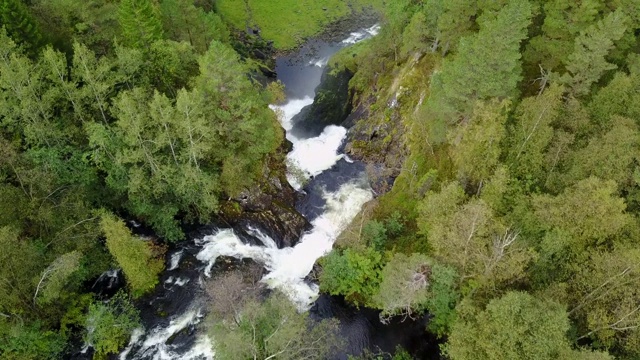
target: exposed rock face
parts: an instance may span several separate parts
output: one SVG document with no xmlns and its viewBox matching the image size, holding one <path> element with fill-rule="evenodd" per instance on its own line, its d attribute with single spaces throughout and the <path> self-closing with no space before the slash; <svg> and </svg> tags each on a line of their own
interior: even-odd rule
<svg viewBox="0 0 640 360">
<path fill-rule="evenodd" d="M 347 137 L 345 148 L 345 153 L 353 159 L 367 163 L 367 173 L 373 190 L 379 195 L 390 190 L 401 169 L 408 152 L 404 144 L 404 136 L 405 130 L 399 113 L 392 108 L 388 117 L 382 118 L 370 113 L 369 106 L 373 103 L 373 99 L 367 99 L 359 104 L 349 116 L 343 125 L 350 128 Z"/>
<path fill-rule="evenodd" d="M 275 156 L 267 162 L 262 178 L 254 188 L 246 190 L 237 197 L 223 203 L 221 216 L 230 226 L 247 225 L 257 226 L 261 231 L 274 239 L 280 248 L 294 246 L 304 232 L 311 229 L 311 224 L 294 208 L 298 195 L 294 189 L 290 186 L 286 178 L 286 169 L 282 156 L 289 145 L 286 141 L 278 152 L 280 155 Z"/>
<path fill-rule="evenodd" d="M 349 82 L 354 75 L 348 70 L 333 72 L 330 67 L 326 67 L 323 72 L 320 85 L 316 88 L 314 102 L 310 105 L 302 109 L 300 113 L 293 117 L 292 121 L 294 125 L 292 132 L 295 137 L 307 137 L 318 136 L 327 125 L 338 125 L 342 123 L 352 111 L 351 100 L 351 96 L 349 92 Z"/>
<path fill-rule="evenodd" d="M 361 161 L 367 164 L 367 170 L 371 185 L 377 195 L 390 190 L 396 177 L 398 176 L 407 153 L 404 143 L 404 126 L 396 105 L 398 100 L 394 97 L 389 100 L 387 111 L 372 113 L 368 108 L 379 100 L 372 98 L 359 99 L 358 105 L 354 106 L 354 97 L 349 88 L 349 82 L 354 74 L 346 68 L 336 72 L 330 67 L 326 67 L 323 73 L 321 83 L 316 89 L 316 94 L 313 103 L 305 108 L 292 119 L 294 126 L 292 132 L 294 136 L 301 137 L 318 136 L 327 125 L 340 125 L 349 129 L 344 152 L 353 159 Z"/>
</svg>

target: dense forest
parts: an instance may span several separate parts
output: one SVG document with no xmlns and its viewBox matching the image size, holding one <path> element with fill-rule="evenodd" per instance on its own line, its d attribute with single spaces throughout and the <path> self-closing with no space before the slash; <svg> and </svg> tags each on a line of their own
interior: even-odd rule
<svg viewBox="0 0 640 360">
<path fill-rule="evenodd" d="M 132 235 L 122 218 L 134 218 L 151 227 L 166 242 L 184 239 L 183 224 L 208 222 L 219 210 L 219 198 L 231 196 L 257 179 L 267 158 L 280 146 L 283 136 L 274 113 L 267 106 L 273 96 L 248 77 L 255 66 L 243 61 L 234 48 L 230 31 L 208 2 L 196 3 L 184 0 L 150 1 L 37 1 L 3 0 L 0 4 L 0 104 L 1 150 L 0 281 L 0 356 L 4 359 L 59 359 L 69 340 L 81 336 L 95 348 L 97 357 L 119 350 L 128 340 L 129 332 L 137 326 L 137 315 L 130 300 L 155 287 L 164 265 L 164 242 L 143 241 Z M 114 265 L 124 270 L 129 292 L 107 303 L 91 294 L 90 281 Z"/>
<path fill-rule="evenodd" d="M 263 53 L 289 51 L 333 22 L 366 10 L 379 13 L 382 29 L 376 37 L 340 51 L 329 63 L 333 73 L 350 73 L 349 89 L 354 108 L 366 109 L 353 128 L 347 148 L 351 155 L 370 163 L 370 180 L 391 179 L 340 237 L 335 250 L 321 260 L 320 289 L 358 306 L 379 309 L 383 321 L 396 317 L 407 319 L 429 314 L 428 330 L 441 340 L 442 356 L 449 359 L 635 359 L 640 357 L 640 14 L 639 0 L 400 0 L 244 1 L 222 0 L 0 0 L 0 356 L 4 359 L 60 359 L 73 343 L 91 343 L 97 359 L 120 351 L 140 321 L 134 302 L 157 285 L 168 243 L 185 239 L 186 225 L 207 223 L 224 210 L 221 203 L 248 188 L 259 186 L 266 167 L 282 160 L 283 131 L 268 104 L 282 100 L 282 86 L 267 79 L 271 65 Z M 340 343 L 333 333 L 336 324 L 327 320 L 307 332 L 308 319 L 277 292 L 266 301 L 212 288 L 213 313 L 230 321 L 212 326 L 219 359 L 322 358 Z M 108 300 L 90 289 L 97 276 L 114 267 L 122 269 L 128 287 Z M 160 239 L 139 239 L 124 219 L 139 221 L 153 230 Z M 268 342 L 285 317 L 292 323 L 278 341 Z M 229 287 L 250 281 L 229 276 Z M 256 326 L 267 339 L 256 344 Z M 293 342 L 299 352 L 284 352 Z M 396 359 L 411 358 L 400 350 Z"/>
<path fill-rule="evenodd" d="M 335 72 L 347 70 L 355 74 L 349 85 L 357 105 L 369 112 L 352 130 L 367 135 L 350 143 L 352 153 L 386 166 L 383 170 L 373 167 L 371 177 L 397 176 L 392 188 L 374 201 L 339 239 L 338 250 L 324 258 L 320 284 L 324 291 L 345 296 L 352 303 L 380 309 L 383 317 L 415 317 L 424 312 L 431 314 L 429 330 L 442 338 L 444 356 L 451 359 L 637 359 L 640 355 L 640 236 L 638 224 L 640 184 L 640 1 L 592 1 L 536 0 L 472 1 L 388 1 L 382 32 L 373 39 L 343 51 L 331 61 Z M 406 158 L 402 166 L 394 162 L 399 156 Z"/>
</svg>

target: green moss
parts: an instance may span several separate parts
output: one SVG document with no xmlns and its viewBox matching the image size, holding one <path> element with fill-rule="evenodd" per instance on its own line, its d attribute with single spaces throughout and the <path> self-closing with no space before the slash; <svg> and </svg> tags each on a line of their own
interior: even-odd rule
<svg viewBox="0 0 640 360">
<path fill-rule="evenodd" d="M 248 26 L 258 26 L 262 32 L 262 36 L 266 39 L 273 40 L 276 49 L 285 50 L 296 47 L 305 39 L 323 31 L 327 25 L 349 15 L 354 11 L 360 11 L 366 7 L 379 7 L 382 2 L 378 0 L 370 1 L 362 0 L 232 0 L 219 0 L 216 7 L 223 18 L 235 28 L 243 30 Z"/>
<path fill-rule="evenodd" d="M 242 213 L 242 209 L 239 203 L 238 203 L 234 201 L 227 201 L 222 204 L 221 209 L 221 211 L 227 219 L 235 219 L 239 217 Z"/>
<path fill-rule="evenodd" d="M 359 55 L 364 51 L 366 51 L 369 43 L 368 41 L 363 41 L 358 43 L 351 46 L 346 47 L 340 50 L 329 59 L 328 66 L 332 69 L 331 73 L 336 74 L 340 71 L 345 68 L 354 73 L 357 71 L 357 60 Z"/>
</svg>

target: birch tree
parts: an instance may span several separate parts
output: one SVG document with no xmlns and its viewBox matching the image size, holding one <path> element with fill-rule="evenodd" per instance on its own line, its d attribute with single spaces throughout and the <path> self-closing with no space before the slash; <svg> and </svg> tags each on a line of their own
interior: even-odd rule
<svg viewBox="0 0 640 360">
<path fill-rule="evenodd" d="M 338 325 L 336 319 L 324 320 L 318 323 L 312 323 L 308 317 L 307 313 L 299 313 L 295 307 L 284 295 L 276 292 L 262 303 L 254 300 L 244 304 L 236 321 L 223 320 L 219 319 L 212 325 L 210 332 L 215 339 L 214 348 L 217 358 L 222 360 L 281 359 L 291 360 L 304 359 L 324 359 L 334 351 L 339 349 L 342 343 L 338 335 Z"/>
<path fill-rule="evenodd" d="M 73 251 L 62 255 L 55 259 L 42 273 L 38 282 L 33 298 L 34 305 L 37 302 L 39 293 L 41 292 L 40 303 L 46 304 L 54 300 L 61 295 L 65 283 L 72 274 L 79 269 L 80 262 L 82 255 L 79 251 Z"/>
</svg>

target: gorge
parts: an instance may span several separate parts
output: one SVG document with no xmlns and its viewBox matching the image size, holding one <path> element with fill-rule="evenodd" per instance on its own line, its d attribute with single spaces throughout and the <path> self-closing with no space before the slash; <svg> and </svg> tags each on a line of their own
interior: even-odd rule
<svg viewBox="0 0 640 360">
<path fill-rule="evenodd" d="M 263 266 L 266 272 L 262 280 L 269 288 L 281 291 L 302 311 L 308 311 L 318 298 L 318 286 L 307 278 L 317 259 L 331 250 L 333 242 L 373 195 L 367 181 L 364 166 L 341 153 L 348 130 L 338 124 L 326 126 L 319 134 L 299 137 L 293 134 L 307 133 L 314 124 L 293 121 L 297 114 L 313 103 L 314 91 L 331 55 L 342 48 L 376 35 L 380 25 L 375 24 L 352 32 L 343 40 L 336 42 L 312 40 L 301 47 L 297 53 L 278 58 L 276 71 L 286 90 L 287 98 L 283 105 L 274 105 L 272 109 L 278 113 L 292 148 L 286 158 L 291 169 L 288 176 L 290 184 L 303 194 L 297 207 L 314 227 L 303 234 L 293 247 L 279 248 L 275 241 L 254 225 L 248 224 L 239 229 L 210 226 L 197 230 L 198 235 L 167 254 L 167 269 L 161 276 L 163 289 L 155 292 L 141 310 L 146 329 L 135 330 L 128 346 L 119 356 L 120 360 L 213 359 L 212 340 L 203 333 L 200 325 L 206 315 L 207 299 L 202 289 L 207 279 L 220 270 L 219 261 L 229 262 L 228 258 L 249 259 Z M 398 334 L 395 341 L 389 339 L 382 324 L 378 324 L 377 313 L 369 311 L 361 314 L 345 305 L 330 304 L 341 301 L 324 298 L 311 311 L 321 317 L 340 312 L 353 328 L 345 335 L 351 339 L 348 348 L 353 355 L 367 348 L 376 349 L 375 338 L 390 352 L 397 345 L 408 341 Z M 416 332 L 406 330 L 407 338 Z"/>
</svg>

